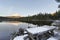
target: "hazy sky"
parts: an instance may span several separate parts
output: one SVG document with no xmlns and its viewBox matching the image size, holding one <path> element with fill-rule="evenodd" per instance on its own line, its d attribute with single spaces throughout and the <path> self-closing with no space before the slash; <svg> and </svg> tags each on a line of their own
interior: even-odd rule
<svg viewBox="0 0 60 40">
<path fill-rule="evenodd" d="M 58 3 L 54 1 L 56 0 L 0 0 L 0 15 L 3 16 L 11 15 L 15 13 L 19 13 L 17 14 L 24 16 L 36 14 L 40 12 L 44 12 L 45 14 L 45 12 L 52 13 L 50 12 L 55 12 L 58 8 L 57 9 Z"/>
</svg>

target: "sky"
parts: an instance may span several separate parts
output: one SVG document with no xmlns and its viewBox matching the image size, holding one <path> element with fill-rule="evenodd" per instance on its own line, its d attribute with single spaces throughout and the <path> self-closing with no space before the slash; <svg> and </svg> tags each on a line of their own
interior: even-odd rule
<svg viewBox="0 0 60 40">
<path fill-rule="evenodd" d="M 58 3 L 54 0 L 0 0 L 0 16 L 9 16 L 15 14 L 20 14 L 18 15 L 23 16 L 34 15 L 40 13 L 40 12 L 45 13 L 45 12 L 48 13 L 52 13 L 56 11 L 57 9 L 58 11 Z"/>
</svg>

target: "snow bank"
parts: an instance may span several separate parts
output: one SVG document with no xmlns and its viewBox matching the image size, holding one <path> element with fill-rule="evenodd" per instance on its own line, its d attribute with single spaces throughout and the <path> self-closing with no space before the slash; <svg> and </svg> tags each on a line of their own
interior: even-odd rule
<svg viewBox="0 0 60 40">
<path fill-rule="evenodd" d="M 25 37 L 29 35 L 21 35 L 23 36 L 18 36 L 13 39 L 14 40 L 24 40 L 24 36 Z"/>
<path fill-rule="evenodd" d="M 55 37 L 51 37 L 48 39 L 46 40 L 59 40 L 55 38 L 53 38 Z"/>
</svg>

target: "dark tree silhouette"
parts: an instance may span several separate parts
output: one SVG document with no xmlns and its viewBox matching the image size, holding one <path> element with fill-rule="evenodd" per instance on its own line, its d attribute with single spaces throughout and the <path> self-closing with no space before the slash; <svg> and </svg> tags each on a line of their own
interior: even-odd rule
<svg viewBox="0 0 60 40">
<path fill-rule="evenodd" d="M 56 2 L 60 3 L 60 0 L 55 0 Z M 58 8 L 60 8 L 60 5 L 58 5 Z"/>
<path fill-rule="evenodd" d="M 60 5 L 58 5 L 58 8 L 60 8 Z"/>
<path fill-rule="evenodd" d="M 60 0 L 55 0 L 55 1 L 60 3 Z"/>
</svg>

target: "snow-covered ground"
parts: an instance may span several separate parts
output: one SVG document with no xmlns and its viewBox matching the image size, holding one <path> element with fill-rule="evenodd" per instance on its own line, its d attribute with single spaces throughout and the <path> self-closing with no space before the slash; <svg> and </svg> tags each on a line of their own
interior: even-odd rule
<svg viewBox="0 0 60 40">
<path fill-rule="evenodd" d="M 14 40 L 24 40 L 24 36 L 25 37 L 29 35 L 21 35 L 23 36 L 18 36 L 13 39 Z"/>
<path fill-rule="evenodd" d="M 45 24 L 45 26 L 32 28 L 27 29 L 27 31 L 28 31 L 33 34 L 42 32 L 55 28 L 54 26 L 48 26 L 48 28 Z M 60 40 L 60 32 L 58 31 L 54 31 L 55 35 L 50 37 L 50 38 L 46 40 Z M 24 36 L 25 37 L 29 35 L 21 35 L 23 36 L 18 36 L 13 39 L 14 40 L 24 40 Z"/>
<path fill-rule="evenodd" d="M 50 37 L 50 38 L 46 40 L 60 40 L 60 32 L 56 32 L 55 30 L 55 35 Z M 24 36 L 25 37 L 29 35 L 25 35 L 21 36 L 18 36 L 13 39 L 15 40 L 24 40 Z"/>
<path fill-rule="evenodd" d="M 46 40 L 59 40 L 55 38 L 53 38 L 55 37 L 51 37 L 48 39 Z"/>
<path fill-rule="evenodd" d="M 29 25 L 29 27 L 33 27 L 28 29 L 27 30 L 27 31 L 33 34 L 40 33 L 41 32 L 45 32 L 47 30 L 53 29 L 55 27 L 53 25 L 57 26 L 56 27 L 56 29 L 59 29 L 58 25 L 60 25 L 60 20 L 58 20 L 54 21 L 51 25 L 53 26 L 48 26 L 47 28 L 47 25 L 45 25 L 41 27 L 37 27 L 37 25 L 30 26 L 33 24 Z M 60 30 L 55 30 L 54 31 L 54 36 L 52 36 L 46 40 L 60 40 Z M 18 36 L 13 39 L 15 40 L 24 40 L 25 35 L 23 36 Z M 28 36 L 28 35 L 27 34 L 27 36 Z"/>
<path fill-rule="evenodd" d="M 56 34 L 48 39 L 46 40 L 60 40 L 60 30 L 56 30 L 53 32 Z"/>
</svg>

